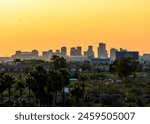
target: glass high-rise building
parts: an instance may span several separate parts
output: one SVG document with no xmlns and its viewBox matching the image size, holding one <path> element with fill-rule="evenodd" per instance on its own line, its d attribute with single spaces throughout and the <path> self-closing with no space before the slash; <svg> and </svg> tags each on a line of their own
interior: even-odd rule
<svg viewBox="0 0 150 124">
<path fill-rule="evenodd" d="M 65 47 L 61 47 L 61 55 L 63 56 L 67 56 L 67 48 Z"/>
<path fill-rule="evenodd" d="M 104 43 L 99 43 L 98 52 L 98 58 L 100 58 L 104 59 L 108 58 L 108 56 L 106 48 L 106 44 Z"/>
<path fill-rule="evenodd" d="M 118 50 L 114 48 L 111 48 L 110 53 L 110 59 L 112 60 L 116 60 L 116 53 Z"/>
</svg>

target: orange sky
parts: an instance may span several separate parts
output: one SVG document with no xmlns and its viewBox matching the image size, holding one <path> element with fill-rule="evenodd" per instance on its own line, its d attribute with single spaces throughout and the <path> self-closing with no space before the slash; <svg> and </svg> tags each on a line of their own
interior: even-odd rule
<svg viewBox="0 0 150 124">
<path fill-rule="evenodd" d="M 112 47 L 118 48 L 122 47 L 131 50 L 139 50 L 141 54 L 144 53 L 150 53 L 150 0 L 0 0 L 0 56 L 9 56 L 15 53 L 16 50 L 30 51 L 33 49 L 37 49 L 40 51 L 52 49 L 54 50 L 58 49 L 62 46 L 67 46 L 69 50 L 70 46 L 75 46 L 79 45 L 82 46 L 85 51 L 89 45 L 93 45 L 96 53 L 97 54 L 98 43 L 102 41 L 107 44 L 107 48 L 108 50 Z"/>
</svg>

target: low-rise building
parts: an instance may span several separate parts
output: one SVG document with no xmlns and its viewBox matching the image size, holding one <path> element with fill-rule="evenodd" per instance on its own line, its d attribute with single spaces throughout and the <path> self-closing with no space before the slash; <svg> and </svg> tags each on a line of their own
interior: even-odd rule
<svg viewBox="0 0 150 124">
<path fill-rule="evenodd" d="M 116 60 L 119 60 L 123 58 L 131 58 L 135 60 L 139 60 L 139 52 L 137 51 L 120 51 L 116 52 Z"/>
<path fill-rule="evenodd" d="M 143 54 L 142 59 L 146 61 L 150 61 L 150 54 Z"/>
<path fill-rule="evenodd" d="M 91 60 L 91 64 L 94 65 L 107 65 L 111 64 L 111 63 L 110 59 L 104 59 L 98 58 L 94 58 Z"/>
<path fill-rule="evenodd" d="M 36 50 L 32 50 L 34 51 L 28 52 L 16 51 L 16 54 L 14 55 L 12 55 L 12 59 L 16 59 L 25 60 L 34 60 L 38 59 L 38 54 L 40 53 Z"/>
<path fill-rule="evenodd" d="M 83 62 L 88 61 L 88 57 L 84 56 L 71 56 L 67 58 L 67 62 L 74 63 L 85 63 Z"/>
</svg>

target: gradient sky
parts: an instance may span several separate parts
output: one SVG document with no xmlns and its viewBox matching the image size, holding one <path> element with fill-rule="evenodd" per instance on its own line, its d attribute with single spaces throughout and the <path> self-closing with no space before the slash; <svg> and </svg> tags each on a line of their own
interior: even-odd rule
<svg viewBox="0 0 150 124">
<path fill-rule="evenodd" d="M 61 46 L 67 46 L 69 50 L 71 46 L 82 46 L 85 51 L 89 45 L 93 45 L 96 53 L 97 53 L 98 42 L 103 42 L 107 44 L 107 48 L 108 50 L 112 47 L 118 48 L 122 47 L 131 50 L 139 50 L 141 54 L 144 53 L 150 53 L 150 0 L 0 0 L 0 56 L 9 56 L 15 53 L 16 50 L 29 51 L 33 49 L 38 49 L 39 51 L 53 49 L 53 50 L 60 49 Z"/>
</svg>

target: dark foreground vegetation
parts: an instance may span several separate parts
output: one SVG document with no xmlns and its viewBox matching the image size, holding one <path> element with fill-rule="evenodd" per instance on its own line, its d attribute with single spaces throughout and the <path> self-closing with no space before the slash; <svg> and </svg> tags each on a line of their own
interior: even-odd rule
<svg viewBox="0 0 150 124">
<path fill-rule="evenodd" d="M 29 70 L 17 73 L 6 72 L 0 71 L 0 106 L 9 107 L 68 107 L 72 107 L 76 106 L 83 107 L 127 107 L 150 106 L 150 73 L 140 71 L 140 67 L 138 63 L 133 60 L 129 59 L 124 59 L 117 61 L 110 65 L 110 72 L 99 72 L 88 70 L 92 68 L 87 64 L 81 66 L 87 71 L 79 72 L 72 72 L 68 71 L 69 64 L 67 64 L 65 59 L 57 56 L 53 56 L 51 62 L 34 61 L 26 61 L 20 62 L 16 61 L 16 68 L 19 66 L 28 65 L 28 69 Z"/>
</svg>

